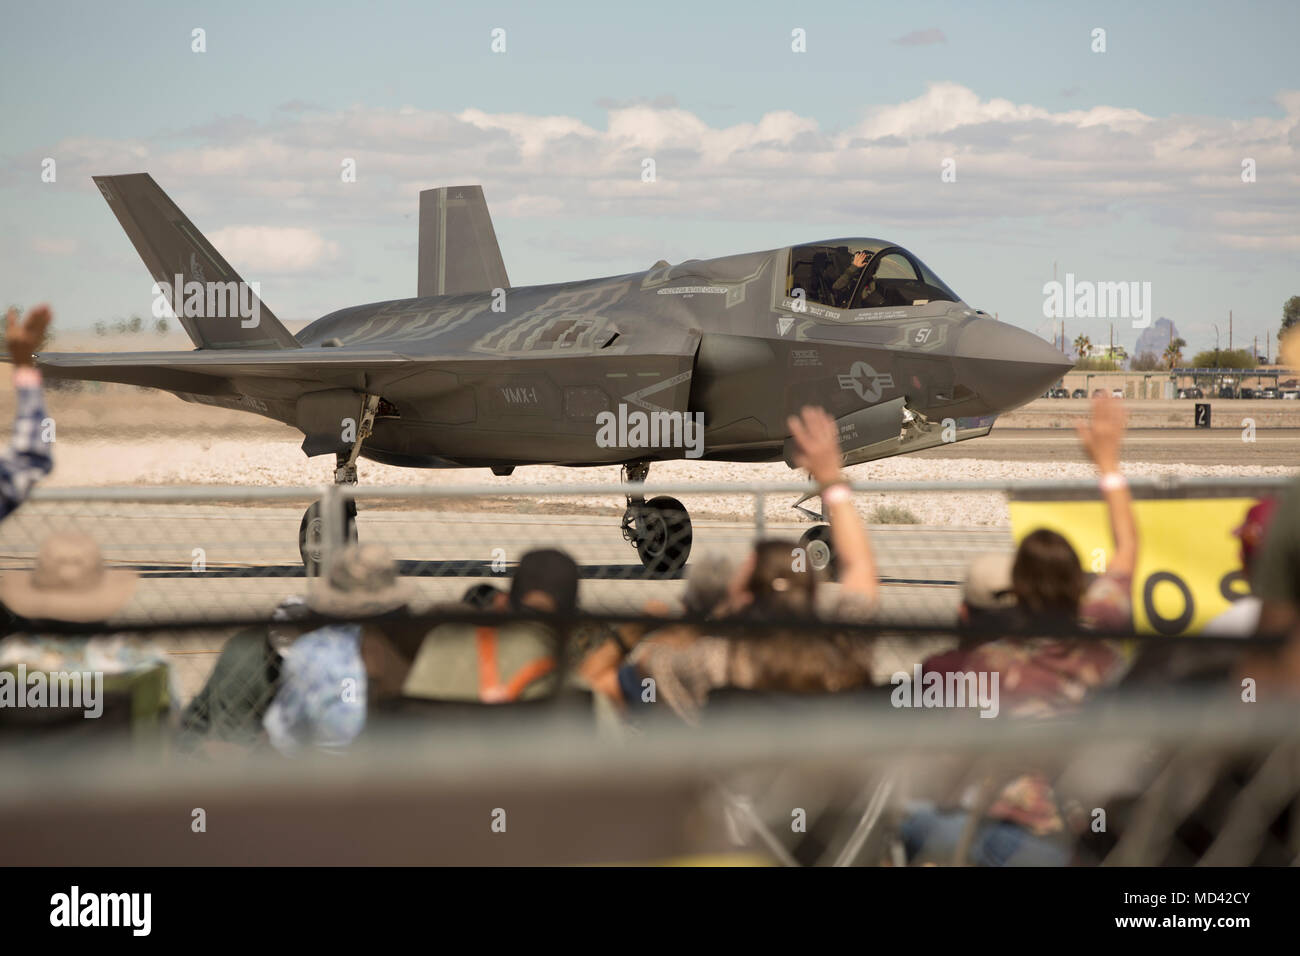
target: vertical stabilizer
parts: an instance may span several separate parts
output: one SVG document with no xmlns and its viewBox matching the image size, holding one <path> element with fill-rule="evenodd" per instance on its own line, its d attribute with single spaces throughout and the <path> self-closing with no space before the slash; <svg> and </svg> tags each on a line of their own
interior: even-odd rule
<svg viewBox="0 0 1300 956">
<path fill-rule="evenodd" d="M 433 296 L 485 291 L 509 287 L 509 282 L 481 185 L 465 185 L 424 190 L 420 194 L 418 271 L 418 296 Z"/>
</svg>

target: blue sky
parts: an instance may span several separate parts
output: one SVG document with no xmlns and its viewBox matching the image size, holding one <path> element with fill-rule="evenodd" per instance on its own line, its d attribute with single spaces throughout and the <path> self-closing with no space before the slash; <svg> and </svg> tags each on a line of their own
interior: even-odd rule
<svg viewBox="0 0 1300 956">
<path fill-rule="evenodd" d="M 149 310 L 149 278 L 88 176 L 148 170 L 284 319 L 306 320 L 347 304 L 414 294 L 416 190 L 460 181 L 484 183 L 512 283 L 524 284 L 644 269 L 655 260 L 714 256 L 836 235 L 885 236 L 911 248 L 970 303 L 1046 335 L 1042 287 L 1056 269 L 1099 281 L 1151 281 L 1156 314 L 1172 317 L 1193 348 L 1210 347 L 1233 309 L 1236 345 L 1277 328 L 1283 300 L 1300 292 L 1300 91 L 1294 51 L 1300 4 L 932 4 L 799 6 L 788 4 L 246 4 L 243 3 L 33 4 L 8 12 L 0 46 L 6 67 L 0 102 L 6 137 L 0 152 L 0 298 L 20 304 L 49 298 L 65 328 Z M 1066 332 L 1106 339 L 1105 320 L 1075 320 Z M 358 158 L 358 183 L 339 183 L 339 158 Z M 641 189 L 640 158 L 654 157 L 659 181 Z M 1242 157 L 1258 160 L 1258 182 L 1240 183 Z M 40 182 L 41 158 L 58 161 L 58 182 Z M 957 182 L 940 183 L 939 163 L 955 157 Z M 808 53 L 791 53 L 791 29 L 806 30 Z M 506 53 L 490 52 L 492 28 L 506 29 Z M 207 53 L 191 52 L 192 28 L 206 30 Z M 1106 29 L 1107 52 L 1091 52 L 1093 28 Z"/>
</svg>

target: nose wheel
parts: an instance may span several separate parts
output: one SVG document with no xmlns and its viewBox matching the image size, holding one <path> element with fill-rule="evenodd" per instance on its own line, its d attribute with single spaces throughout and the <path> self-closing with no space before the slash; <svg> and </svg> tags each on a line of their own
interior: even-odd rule
<svg viewBox="0 0 1300 956">
<path fill-rule="evenodd" d="M 837 572 L 837 565 L 832 546 L 830 525 L 820 524 L 806 530 L 799 540 L 800 547 L 804 549 L 810 569 L 823 574 L 829 579 L 835 579 Z"/>
<path fill-rule="evenodd" d="M 672 577 L 686 565 L 693 539 L 692 525 L 686 508 L 678 499 L 666 496 L 658 496 L 647 501 L 640 494 L 629 494 L 621 526 L 623 537 L 633 545 L 644 568 L 652 575 L 658 577 Z M 648 462 L 624 466 L 625 481 L 643 484 L 649 469 Z"/>
<path fill-rule="evenodd" d="M 804 503 L 810 499 L 819 495 L 815 491 L 802 497 L 792 506 L 799 512 L 819 523 L 810 528 L 801 535 L 798 545 L 803 549 L 807 559 L 809 569 L 829 580 L 838 579 L 838 565 L 834 553 L 830 525 L 825 523 L 825 516 L 820 512 L 804 507 Z"/>
</svg>

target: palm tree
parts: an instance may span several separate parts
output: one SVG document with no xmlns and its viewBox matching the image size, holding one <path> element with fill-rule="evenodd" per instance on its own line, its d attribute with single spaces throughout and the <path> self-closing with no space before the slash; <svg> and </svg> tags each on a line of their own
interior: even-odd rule
<svg viewBox="0 0 1300 956">
<path fill-rule="evenodd" d="M 1168 365 L 1171 370 L 1182 363 L 1183 359 L 1181 349 L 1187 344 L 1185 340 L 1180 337 L 1172 340 L 1164 351 L 1163 356 Z"/>
<path fill-rule="evenodd" d="M 1081 359 L 1086 358 L 1091 354 L 1093 347 L 1088 336 L 1084 335 L 1080 335 L 1075 339 L 1073 344 L 1077 355 Z"/>
</svg>

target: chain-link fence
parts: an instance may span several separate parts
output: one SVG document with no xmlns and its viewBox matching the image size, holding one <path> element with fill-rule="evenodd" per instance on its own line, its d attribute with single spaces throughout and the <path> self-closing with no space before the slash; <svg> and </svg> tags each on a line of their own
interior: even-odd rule
<svg viewBox="0 0 1300 956">
<path fill-rule="evenodd" d="M 530 549 L 557 548 L 569 553 L 581 568 L 581 605 L 588 610 L 639 610 L 649 598 L 672 601 L 681 594 L 691 563 L 706 557 L 741 562 L 757 537 L 784 537 L 800 548 L 810 567 L 825 568 L 831 560 L 829 527 L 816 515 L 820 504 L 809 485 L 591 486 L 523 486 L 507 493 L 498 486 L 286 489 L 192 488 L 40 490 L 0 527 L 0 571 L 31 569 L 42 541 L 58 531 L 78 530 L 93 536 L 110 565 L 135 569 L 141 578 L 131 601 L 114 619 L 114 624 L 267 617 L 281 599 L 304 591 L 307 575 L 328 561 L 330 549 L 354 539 L 385 545 L 424 603 L 456 601 L 474 584 L 506 585 L 519 558 Z M 952 621 L 966 565 L 978 553 L 1009 551 L 1012 545 L 1005 504 L 1007 496 L 1096 497 L 1094 482 L 986 482 L 866 483 L 855 485 L 857 506 L 869 527 L 883 587 L 878 619 L 918 623 Z M 1285 479 L 1133 481 L 1135 494 L 1165 497 L 1253 496 L 1276 491 Z M 936 523 L 927 505 L 943 501 L 943 523 Z"/>
</svg>

